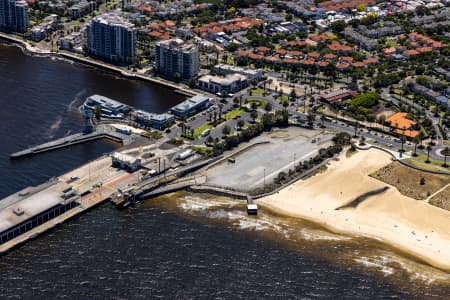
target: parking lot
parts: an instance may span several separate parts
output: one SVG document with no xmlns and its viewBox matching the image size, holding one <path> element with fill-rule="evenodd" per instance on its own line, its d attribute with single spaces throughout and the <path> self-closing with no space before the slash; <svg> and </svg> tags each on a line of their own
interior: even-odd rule
<svg viewBox="0 0 450 300">
<path fill-rule="evenodd" d="M 268 133 L 265 133 L 259 137 L 250 142 L 253 143 L 260 141 L 268 141 L 268 143 L 254 146 L 234 157 L 235 162 L 224 162 L 210 169 L 207 173 L 207 184 L 226 187 L 244 191 L 249 191 L 264 185 L 264 180 L 268 183 L 272 181 L 281 171 L 287 172 L 294 164 L 308 159 L 316 155 L 319 149 L 328 146 L 331 142 L 332 134 L 322 134 L 318 131 L 315 131 L 294 127 L 289 128 Z"/>
</svg>

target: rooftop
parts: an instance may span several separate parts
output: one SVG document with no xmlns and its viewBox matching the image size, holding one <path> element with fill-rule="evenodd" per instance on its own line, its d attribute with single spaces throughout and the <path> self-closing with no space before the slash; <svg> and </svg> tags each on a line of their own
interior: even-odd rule
<svg viewBox="0 0 450 300">
<path fill-rule="evenodd" d="M 109 14 L 104 14 L 96 17 L 91 21 L 98 23 L 111 26 L 123 27 L 129 29 L 130 29 L 134 28 L 134 24 L 131 23 L 119 15 L 114 13 L 107 13 Z"/>
</svg>

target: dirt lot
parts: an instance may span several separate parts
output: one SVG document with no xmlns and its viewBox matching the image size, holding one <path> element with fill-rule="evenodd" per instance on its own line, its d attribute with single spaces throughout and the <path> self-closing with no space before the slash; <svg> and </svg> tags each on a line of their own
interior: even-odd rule
<svg viewBox="0 0 450 300">
<path fill-rule="evenodd" d="M 369 175 L 377 179 L 394 186 L 404 195 L 415 199 L 422 200 L 426 199 L 429 196 L 436 192 L 450 182 L 450 176 L 433 174 L 416 170 L 405 166 L 398 162 L 394 162 Z M 426 180 L 422 186 L 420 183 L 422 177 Z"/>
<path fill-rule="evenodd" d="M 447 188 L 432 198 L 431 199 L 429 203 L 433 205 L 450 211 L 450 187 L 447 187 Z"/>
</svg>

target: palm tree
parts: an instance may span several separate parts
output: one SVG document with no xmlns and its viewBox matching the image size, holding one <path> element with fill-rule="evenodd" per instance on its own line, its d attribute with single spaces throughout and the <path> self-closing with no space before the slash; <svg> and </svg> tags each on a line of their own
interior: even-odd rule
<svg viewBox="0 0 450 300">
<path fill-rule="evenodd" d="M 441 152 L 444 156 L 444 162 L 443 167 L 445 167 L 445 168 L 449 166 L 446 162 L 447 160 L 447 156 L 448 156 L 450 152 L 450 148 L 449 147 L 445 147 L 443 151 Z"/>
<path fill-rule="evenodd" d="M 405 136 L 402 135 L 400 138 L 401 144 L 401 152 L 402 152 L 406 151 L 404 149 L 404 144 L 406 140 Z"/>
<path fill-rule="evenodd" d="M 357 131 L 359 123 L 355 120 L 354 125 L 354 129 L 355 131 L 354 136 L 356 139 L 357 135 Z"/>
<path fill-rule="evenodd" d="M 256 122 L 255 121 L 258 116 L 258 113 L 254 110 L 253 109 L 250 113 L 250 117 L 252 118 L 252 122 Z"/>
<path fill-rule="evenodd" d="M 413 142 L 414 140 L 414 146 L 415 144 L 413 156 L 417 156 L 417 145 L 419 144 L 420 140 L 419 136 L 415 136 Z"/>
<path fill-rule="evenodd" d="M 282 105 L 283 105 L 284 109 L 287 110 L 288 105 L 289 107 L 289 102 L 288 101 L 284 101 Z"/>
<path fill-rule="evenodd" d="M 432 151 L 432 147 L 429 143 L 426 149 L 427 151 L 427 158 L 425 162 L 428 163 L 430 163 L 429 156 L 431 149 Z"/>
</svg>

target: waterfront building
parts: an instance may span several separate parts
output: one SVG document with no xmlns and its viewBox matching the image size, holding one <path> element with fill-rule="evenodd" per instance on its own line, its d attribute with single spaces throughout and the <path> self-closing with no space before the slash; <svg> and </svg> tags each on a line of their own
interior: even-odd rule
<svg viewBox="0 0 450 300">
<path fill-rule="evenodd" d="M 248 80 L 246 76 L 239 74 L 229 74 L 224 77 L 220 76 L 206 75 L 201 77 L 198 82 L 198 86 L 202 89 L 209 92 L 214 93 L 219 93 L 224 94 L 235 93 L 247 87 L 248 85 Z"/>
<path fill-rule="evenodd" d="M 167 113 L 159 114 L 151 113 L 140 110 L 135 110 L 132 114 L 133 117 L 136 122 L 146 126 L 150 126 L 156 129 L 162 130 L 168 127 L 175 122 L 175 117 L 172 115 Z"/>
<path fill-rule="evenodd" d="M 89 109 L 93 111 L 98 107 L 100 108 L 103 116 L 111 118 L 122 118 L 131 111 L 131 107 L 115 100 L 99 95 L 92 95 L 85 100 L 84 107 L 85 109 Z"/>
<path fill-rule="evenodd" d="M 252 69 L 235 66 L 224 64 L 219 64 L 215 66 L 214 66 L 212 70 L 218 74 L 224 75 L 231 74 L 240 74 L 245 76 L 250 80 L 261 80 L 263 75 L 263 71 L 260 69 Z"/>
<path fill-rule="evenodd" d="M 88 52 L 91 56 L 99 58 L 106 61 L 115 62 L 129 62 L 133 60 L 135 56 L 135 37 L 136 35 L 134 25 L 116 14 L 111 13 L 109 14 L 105 14 L 94 18 L 87 28 L 87 44 Z"/>
<path fill-rule="evenodd" d="M 62 49 L 77 52 L 81 52 L 82 50 L 81 43 L 82 45 L 83 37 L 83 32 L 72 32 L 66 36 L 59 39 L 59 45 L 60 49 Z"/>
<path fill-rule="evenodd" d="M 19 1 L 13 0 L 0 0 L 0 30 L 17 32 L 22 33 L 27 32 L 29 24 L 28 11 L 28 5 L 26 1 L 20 0 Z"/>
<path fill-rule="evenodd" d="M 196 95 L 179 104 L 171 108 L 171 112 L 178 117 L 187 117 L 207 108 L 209 105 L 211 100 L 210 98 L 203 95 Z"/>
<path fill-rule="evenodd" d="M 141 168 L 141 158 L 118 152 L 112 154 L 111 159 L 112 157 L 112 166 L 118 168 L 131 172 L 133 172 Z"/>
<path fill-rule="evenodd" d="M 71 188 L 68 184 L 64 185 L 64 193 L 60 194 L 52 187 L 62 183 L 58 180 L 54 180 L 37 187 L 29 187 L 6 198 L 1 201 L 0 209 L 0 245 L 1 245 L 21 235 L 26 232 L 51 220 L 80 204 L 76 201 L 76 191 Z"/>
<path fill-rule="evenodd" d="M 183 41 L 182 39 L 176 38 L 171 40 L 161 41 L 155 46 L 155 62 L 158 73 L 167 78 L 174 80 L 189 79 L 194 77 L 198 74 L 199 68 L 199 55 L 198 46 L 190 42 Z"/>
</svg>

